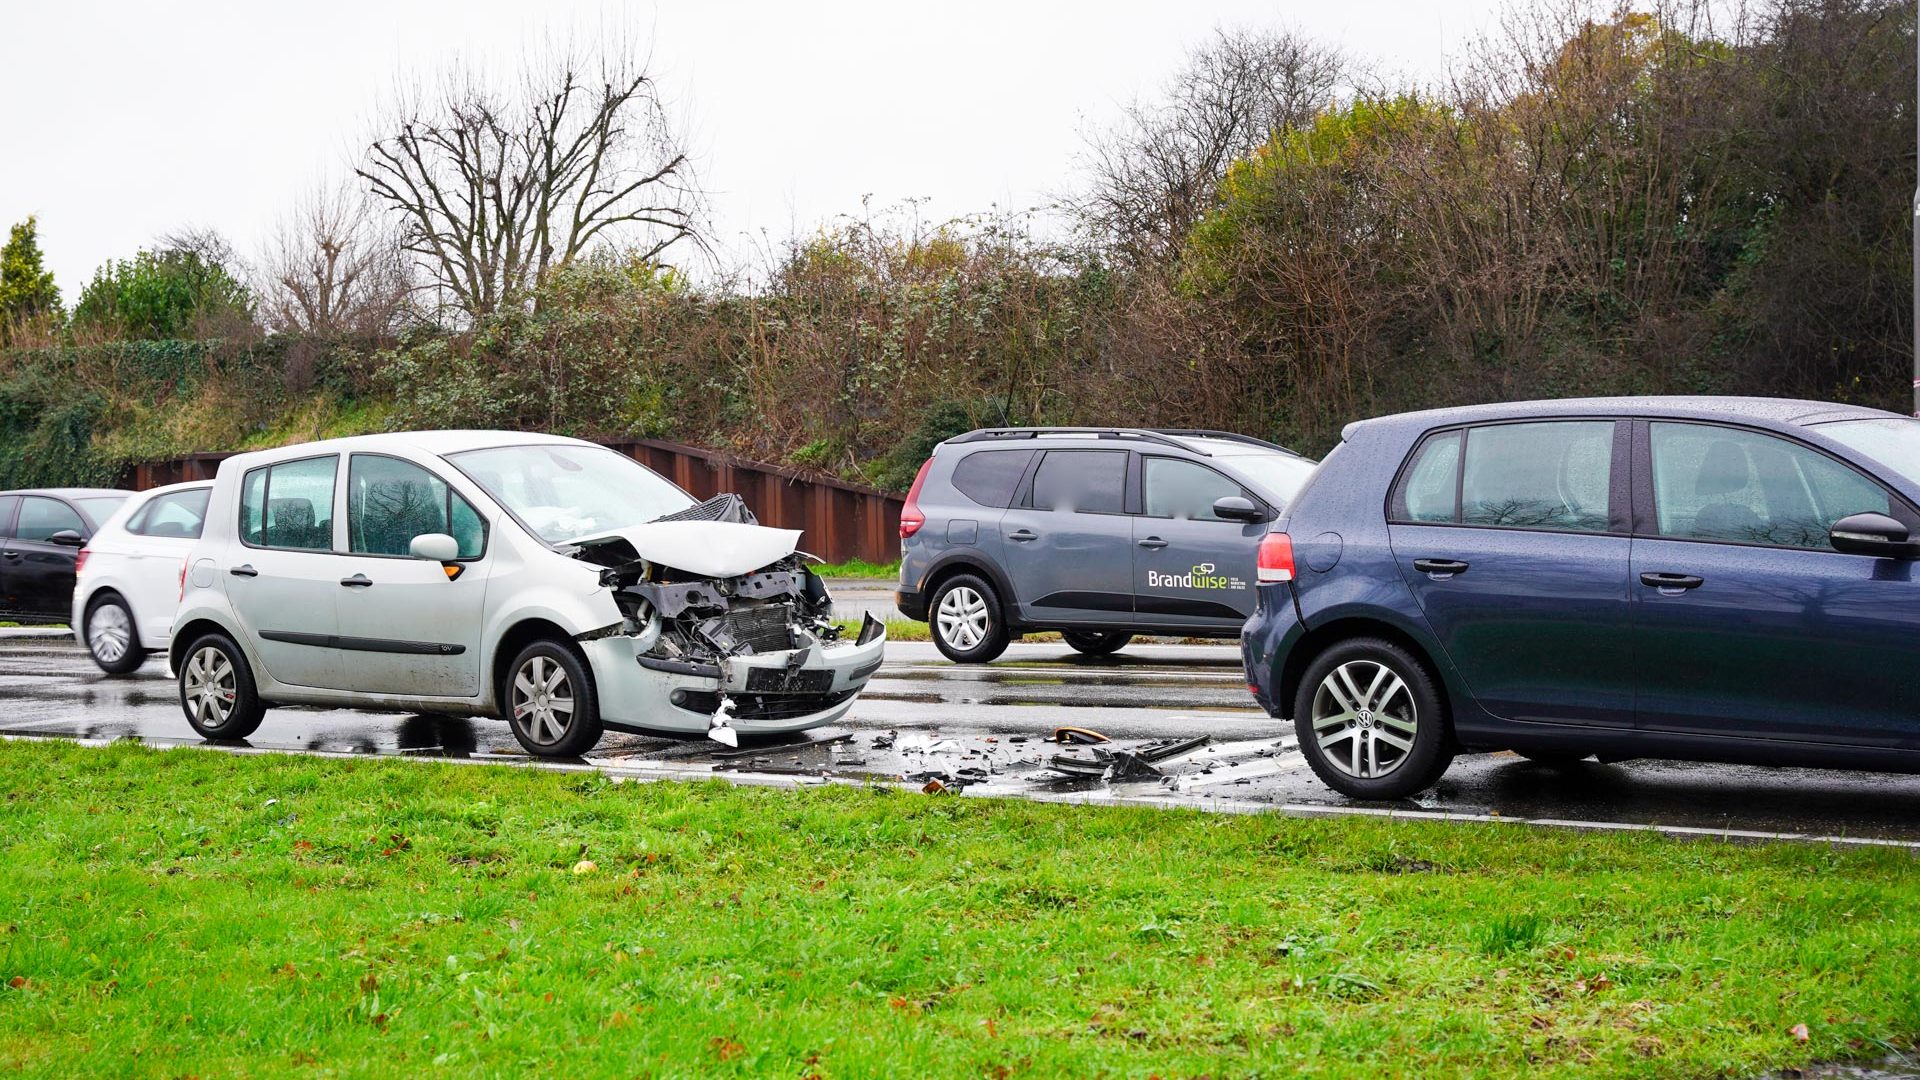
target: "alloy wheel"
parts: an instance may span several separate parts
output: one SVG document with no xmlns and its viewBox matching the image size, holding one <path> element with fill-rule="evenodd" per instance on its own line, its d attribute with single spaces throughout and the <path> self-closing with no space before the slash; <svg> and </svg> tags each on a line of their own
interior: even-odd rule
<svg viewBox="0 0 1920 1080">
<path fill-rule="evenodd" d="M 937 616 L 938 626 L 943 640 L 956 649 L 963 650 L 973 649 L 987 636 L 990 626 L 990 611 L 985 598 L 977 591 L 965 585 L 957 585 L 947 591 L 941 600 Z"/>
<path fill-rule="evenodd" d="M 209 646 L 197 650 L 189 660 L 185 675 L 185 696 L 197 722 L 208 728 L 218 728 L 224 726 L 232 712 L 237 695 L 237 677 L 233 663 L 220 648 Z"/>
<path fill-rule="evenodd" d="M 1374 660 L 1355 660 L 1339 665 L 1323 679 L 1312 702 L 1311 727 L 1318 745 L 1329 764 L 1355 778 L 1374 779 L 1393 773 L 1412 752 L 1420 718 L 1413 694 L 1405 680 L 1388 666 Z"/>
<path fill-rule="evenodd" d="M 122 660 L 131 644 L 131 626 L 126 609 L 116 602 L 104 602 L 95 608 L 89 617 L 86 629 L 88 643 L 95 657 L 103 663 L 112 664 Z"/>
<path fill-rule="evenodd" d="M 565 736 L 574 719 L 575 705 L 572 686 L 565 669 L 552 657 L 535 655 L 523 664 L 514 678 L 511 696 L 512 714 L 535 743 L 546 745 L 557 743 Z"/>
</svg>

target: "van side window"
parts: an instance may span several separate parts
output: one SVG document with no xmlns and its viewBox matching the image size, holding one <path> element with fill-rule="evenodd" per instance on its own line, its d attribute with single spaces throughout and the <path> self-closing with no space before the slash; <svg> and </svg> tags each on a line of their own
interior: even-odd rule
<svg viewBox="0 0 1920 1080">
<path fill-rule="evenodd" d="M 1090 513 L 1122 514 L 1125 508 L 1124 493 L 1128 453 L 1124 451 L 1053 450 L 1047 452 L 1035 474 L 1031 502 L 1035 509 Z"/>
<path fill-rule="evenodd" d="M 1211 468 L 1188 460 L 1158 456 L 1146 456 L 1143 460 L 1144 492 L 1144 516 L 1180 520 L 1223 521 L 1213 510 L 1214 501 L 1224 497 L 1252 498 L 1243 487 Z"/>
<path fill-rule="evenodd" d="M 1033 450 L 990 450 L 975 452 L 961 459 L 953 470 L 952 483 L 955 488 L 975 502 L 988 507 L 1005 508 L 1011 505 L 1016 489 L 1034 454 Z"/>
</svg>

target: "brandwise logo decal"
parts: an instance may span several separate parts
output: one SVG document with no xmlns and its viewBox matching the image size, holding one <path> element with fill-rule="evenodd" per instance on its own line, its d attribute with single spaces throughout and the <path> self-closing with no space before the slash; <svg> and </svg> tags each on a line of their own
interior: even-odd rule
<svg viewBox="0 0 1920 1080">
<path fill-rule="evenodd" d="M 1149 588 L 1192 589 L 1243 589 L 1247 586 L 1244 580 L 1216 573 L 1217 567 L 1213 562 L 1195 564 L 1187 573 L 1181 574 L 1164 573 L 1152 570 L 1147 571 L 1147 584 Z"/>
</svg>

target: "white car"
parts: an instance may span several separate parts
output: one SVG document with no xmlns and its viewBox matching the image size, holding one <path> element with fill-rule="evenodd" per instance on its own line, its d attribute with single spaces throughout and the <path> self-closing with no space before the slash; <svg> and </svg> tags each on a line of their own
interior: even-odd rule
<svg viewBox="0 0 1920 1080">
<path fill-rule="evenodd" d="M 577 757 L 613 730 L 702 734 L 733 744 L 740 734 L 791 732 L 831 722 L 844 715 L 883 659 L 885 630 L 870 618 L 851 641 L 832 623 L 825 587 L 796 548 L 800 533 L 757 526 L 736 495 L 700 502 L 657 474 L 615 451 L 577 440 L 527 433 L 442 431 L 355 437 L 239 455 L 220 464 L 203 537 L 190 554 L 169 656 L 188 721 L 209 740 L 244 739 L 258 727 L 269 704 L 289 704 L 503 717 L 528 753 Z"/>
<path fill-rule="evenodd" d="M 78 553 L 70 623 L 98 666 L 110 674 L 127 674 L 138 668 L 150 653 L 166 650 L 180 593 L 181 573 L 186 556 L 200 537 L 212 482 L 199 481 L 151 489 L 127 499 Z"/>
</svg>

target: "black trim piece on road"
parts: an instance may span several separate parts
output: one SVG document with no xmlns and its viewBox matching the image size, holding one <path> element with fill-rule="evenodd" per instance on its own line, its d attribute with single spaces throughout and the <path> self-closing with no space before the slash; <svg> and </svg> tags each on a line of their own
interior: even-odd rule
<svg viewBox="0 0 1920 1080">
<path fill-rule="evenodd" d="M 345 651 L 370 652 L 416 655 L 461 655 L 467 650 L 464 645 L 389 639 L 383 639 L 277 631 L 260 631 L 259 636 L 264 639 L 284 643 L 339 649 Z"/>
</svg>

